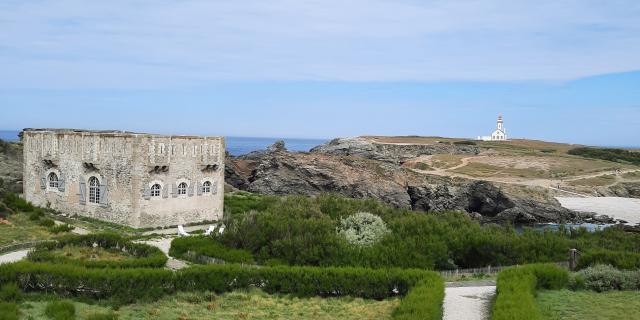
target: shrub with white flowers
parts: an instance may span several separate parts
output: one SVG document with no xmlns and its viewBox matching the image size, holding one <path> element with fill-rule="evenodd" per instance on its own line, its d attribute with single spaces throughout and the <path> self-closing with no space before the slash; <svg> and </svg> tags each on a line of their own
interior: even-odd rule
<svg viewBox="0 0 640 320">
<path fill-rule="evenodd" d="M 390 232 L 385 223 L 379 216 L 366 212 L 359 212 L 345 218 L 341 219 L 339 227 L 337 229 L 338 234 L 343 236 L 350 244 L 362 246 L 371 246 L 383 238 L 386 234 Z"/>
</svg>

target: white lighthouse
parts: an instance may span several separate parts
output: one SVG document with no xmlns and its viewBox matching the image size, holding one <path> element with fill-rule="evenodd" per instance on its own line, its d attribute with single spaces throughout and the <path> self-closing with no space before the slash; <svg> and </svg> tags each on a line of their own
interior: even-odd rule
<svg viewBox="0 0 640 320">
<path fill-rule="evenodd" d="M 499 115 L 497 121 L 497 127 L 490 136 L 479 136 L 478 135 L 477 140 L 488 141 L 503 141 L 507 140 L 507 137 L 506 130 L 504 127 L 503 119 L 501 115 Z"/>
</svg>

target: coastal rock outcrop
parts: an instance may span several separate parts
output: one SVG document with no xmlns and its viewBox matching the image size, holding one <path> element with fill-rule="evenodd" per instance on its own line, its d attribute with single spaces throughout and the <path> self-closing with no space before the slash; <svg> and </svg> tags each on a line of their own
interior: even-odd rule
<svg viewBox="0 0 640 320">
<path fill-rule="evenodd" d="M 484 222 L 494 222 L 509 221 L 516 223 L 559 222 L 578 221 L 582 219 L 576 212 L 562 208 L 554 199 L 544 202 L 529 200 L 507 193 L 493 183 L 456 178 L 422 175 L 396 164 L 389 154 L 373 157 L 387 160 L 377 160 L 355 155 L 350 152 L 346 155 L 326 154 L 318 150 L 308 153 L 290 153 L 282 146 L 273 146 L 264 151 L 256 152 L 235 158 L 229 158 L 227 168 L 228 183 L 239 189 L 263 194 L 278 195 L 288 195 L 292 194 L 313 195 L 324 193 L 335 193 L 347 197 L 376 199 L 395 207 L 423 211 L 462 211 Z"/>
<path fill-rule="evenodd" d="M 318 153 L 342 156 L 354 156 L 396 164 L 401 164 L 408 160 L 424 155 L 443 154 L 465 154 L 474 155 L 479 153 L 479 149 L 475 146 L 471 145 L 458 145 L 450 143 L 414 144 L 399 144 L 381 143 L 362 137 L 354 137 L 350 138 L 339 138 L 311 149 L 311 153 Z"/>
</svg>

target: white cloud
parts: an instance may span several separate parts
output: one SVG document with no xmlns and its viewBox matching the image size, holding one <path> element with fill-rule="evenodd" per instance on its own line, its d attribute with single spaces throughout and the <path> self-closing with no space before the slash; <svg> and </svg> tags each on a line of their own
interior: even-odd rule
<svg viewBox="0 0 640 320">
<path fill-rule="evenodd" d="M 39 1 L 8 1 L 0 4 L 0 88 L 32 87 L 45 88 L 154 88 L 197 85 L 211 81 L 277 80 L 404 81 L 476 80 L 482 81 L 539 80 L 564 80 L 599 74 L 640 69 L 640 1 L 626 1 L 435 1 L 328 0 L 320 1 L 283 0 L 265 1 L 117 1 L 43 0 Z"/>
</svg>

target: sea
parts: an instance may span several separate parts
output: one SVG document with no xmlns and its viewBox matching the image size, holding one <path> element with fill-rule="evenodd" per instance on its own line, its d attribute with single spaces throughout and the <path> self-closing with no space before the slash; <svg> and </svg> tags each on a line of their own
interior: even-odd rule
<svg viewBox="0 0 640 320">
<path fill-rule="evenodd" d="M 327 142 L 327 139 L 313 139 L 291 138 L 278 138 L 250 137 L 225 137 L 226 146 L 227 150 L 231 155 L 236 156 L 243 155 L 255 151 L 264 150 L 278 140 L 284 140 L 286 149 L 293 151 L 307 152 L 314 147 Z M 0 140 L 16 142 L 14 141 L 19 141 L 19 131 L 11 130 L 0 130 Z"/>
</svg>

